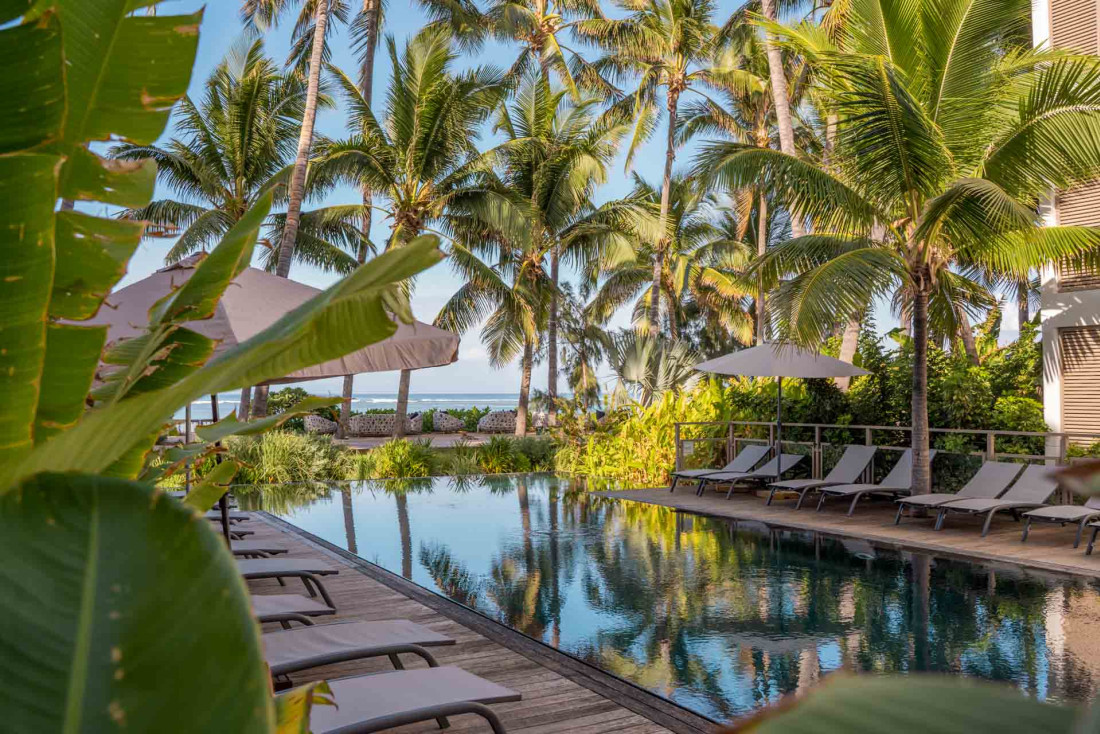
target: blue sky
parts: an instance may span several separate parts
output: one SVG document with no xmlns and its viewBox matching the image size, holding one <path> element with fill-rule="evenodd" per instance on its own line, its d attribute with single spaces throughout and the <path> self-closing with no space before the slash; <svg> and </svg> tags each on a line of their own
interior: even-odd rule
<svg viewBox="0 0 1100 734">
<path fill-rule="evenodd" d="M 476 330 L 463 335 L 459 361 L 453 365 L 414 373 L 412 392 L 518 392 L 519 374 L 517 363 L 496 371 L 490 367 Z M 223 0 L 205 6 L 199 49 L 191 83 L 192 94 L 197 94 L 209 73 L 243 35 L 239 14 L 240 3 L 235 0 Z M 443 262 L 418 279 L 413 305 L 417 318 L 430 322 L 461 282 Z M 395 37 L 399 47 L 427 21 L 418 7 L 406 0 L 397 0 L 389 5 L 383 31 Z M 145 276 L 163 265 L 163 258 L 171 243 L 163 239 L 144 242 L 132 263 L 124 284 Z M 659 181 L 663 160 L 663 134 L 656 135 L 636 157 L 634 169 L 649 180 Z M 355 392 L 396 392 L 397 373 L 357 375 Z M 600 200 L 623 196 L 632 186 L 620 159 L 613 168 L 607 184 L 597 193 Z M 506 67 L 515 56 L 515 49 L 503 44 L 490 44 L 476 57 L 462 63 L 487 63 Z M 356 66 L 342 27 L 337 26 L 331 41 L 334 63 L 352 73 Z M 382 47 L 376 59 L 374 101 L 376 111 L 380 110 L 390 74 L 390 62 Z M 266 40 L 267 53 L 277 60 L 283 60 L 289 47 L 290 23 L 269 33 Z M 342 112 L 338 109 L 321 113 L 317 132 L 335 137 L 344 133 Z M 335 277 L 295 264 L 290 277 L 322 288 L 332 283 Z M 197 0 L 179 0 L 162 4 L 161 14 L 189 13 L 204 7 Z M 332 194 L 324 204 L 354 203 L 359 194 L 349 188 Z M 338 380 L 312 382 L 309 389 L 323 393 L 339 393 Z M 880 330 L 897 325 L 883 305 L 875 311 Z M 376 216 L 372 236 L 375 241 L 384 241 L 389 223 Z M 545 389 L 547 380 L 545 366 L 536 367 L 534 389 Z M 1006 309 L 1005 335 L 1016 331 L 1014 309 Z M 740 3 L 720 2 L 719 17 L 724 17 Z M 679 152 L 678 163 L 686 166 L 691 156 L 690 148 Z M 628 314 L 619 314 L 614 321 L 619 326 L 628 324 Z"/>
</svg>

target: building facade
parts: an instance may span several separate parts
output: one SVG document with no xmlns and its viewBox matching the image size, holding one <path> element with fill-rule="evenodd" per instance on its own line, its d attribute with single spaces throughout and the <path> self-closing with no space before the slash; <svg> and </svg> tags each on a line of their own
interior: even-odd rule
<svg viewBox="0 0 1100 734">
<path fill-rule="evenodd" d="M 1044 371 L 1044 415 L 1050 431 L 1070 433 L 1100 434 L 1100 273 L 1076 270 L 1051 262 L 1041 271 L 1041 316 Z M 1100 0 L 1032 0 L 1033 37 L 1036 45 L 1096 54 L 1100 52 Z M 1049 225 L 1100 226 L 1100 185 L 1099 181 L 1070 191 L 1057 191 L 1042 212 Z M 1049 446 L 1048 453 L 1058 452 L 1058 447 Z"/>
</svg>

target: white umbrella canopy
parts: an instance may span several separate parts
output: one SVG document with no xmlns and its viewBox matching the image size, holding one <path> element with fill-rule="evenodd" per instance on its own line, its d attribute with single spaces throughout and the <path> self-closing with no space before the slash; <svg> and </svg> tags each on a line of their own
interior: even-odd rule
<svg viewBox="0 0 1100 734">
<path fill-rule="evenodd" d="M 212 319 L 188 322 L 186 327 L 217 341 L 215 355 L 249 339 L 274 323 L 284 315 L 320 293 L 318 289 L 253 268 L 246 268 L 227 288 Z M 267 382 L 274 384 L 344 376 L 352 374 L 425 368 L 445 365 L 457 361 L 459 338 L 453 333 L 418 321 L 411 324 L 399 323 L 397 331 L 393 336 L 338 359 L 303 369 Z M 142 335 L 148 322 L 148 312 L 157 301 L 188 280 L 203 255 L 194 255 L 157 271 L 148 277 L 109 295 L 105 305 L 94 318 L 84 323 L 108 325 L 108 342 Z"/>
<path fill-rule="evenodd" d="M 739 351 L 697 364 L 696 370 L 715 374 L 765 377 L 827 378 L 859 376 L 869 374 L 864 370 L 838 359 L 788 345 L 767 343 Z"/>
<path fill-rule="evenodd" d="M 696 365 L 696 370 L 715 374 L 777 378 L 778 389 L 776 417 L 777 426 L 775 452 L 780 455 L 782 442 L 782 381 L 784 377 L 805 378 L 825 378 L 862 376 L 870 373 L 853 365 L 838 359 L 786 344 L 766 343 L 761 345 L 731 353 Z"/>
</svg>

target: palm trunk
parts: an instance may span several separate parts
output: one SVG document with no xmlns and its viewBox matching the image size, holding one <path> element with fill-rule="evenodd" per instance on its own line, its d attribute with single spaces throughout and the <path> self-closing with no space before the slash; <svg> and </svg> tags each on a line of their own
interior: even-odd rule
<svg viewBox="0 0 1100 734">
<path fill-rule="evenodd" d="M 237 415 L 238 420 L 243 421 L 247 421 L 249 418 L 249 414 L 251 403 L 251 387 L 242 387 L 241 392 Z"/>
<path fill-rule="evenodd" d="M 656 338 L 659 332 L 660 285 L 663 268 L 663 260 L 668 241 L 666 230 L 668 225 L 668 214 L 670 206 L 670 191 L 673 167 L 676 153 L 675 142 L 675 125 L 678 106 L 678 94 L 669 92 L 667 105 L 669 115 L 666 146 L 666 154 L 662 185 L 660 218 L 661 236 L 654 255 L 653 270 L 653 279 L 650 293 L 649 316 L 649 333 L 652 338 Z"/>
<path fill-rule="evenodd" d="M 928 353 L 928 306 L 929 294 L 924 277 L 919 277 L 913 294 L 912 313 L 914 358 L 912 384 L 912 468 L 913 494 L 927 494 L 931 492 L 931 476 L 929 456 L 928 383 L 927 357 Z"/>
<path fill-rule="evenodd" d="M 548 378 L 547 395 L 549 403 L 548 418 L 548 424 L 551 428 L 556 425 L 558 388 L 558 320 L 559 300 L 558 296 L 559 274 L 559 258 L 558 243 L 556 239 L 550 253 L 550 274 L 553 287 L 549 307 L 547 340 L 548 338 Z"/>
<path fill-rule="evenodd" d="M 521 381 L 517 412 L 515 435 L 524 436 L 527 431 L 527 421 L 530 390 L 532 374 L 533 352 L 533 346 L 528 338 L 525 342 L 521 366 Z"/>
<path fill-rule="evenodd" d="M 342 509 L 346 542 L 346 547 L 349 552 L 354 554 L 358 552 L 354 516 L 352 491 L 350 486 L 345 486 L 342 491 Z"/>
<path fill-rule="evenodd" d="M 972 365 L 977 366 L 980 361 L 972 329 L 968 318 L 961 306 L 957 306 L 956 309 L 958 325 L 958 333 L 968 359 Z"/>
<path fill-rule="evenodd" d="M 768 62 L 770 83 L 780 140 L 781 151 L 788 156 L 796 156 L 797 152 L 794 141 L 792 120 L 787 92 L 788 88 L 781 50 L 776 43 L 775 35 L 770 30 L 765 33 L 764 43 Z M 762 0 L 763 15 L 771 22 L 776 22 L 777 16 L 775 0 Z M 796 238 L 805 235 L 805 228 L 792 213 L 791 222 L 792 236 Z"/>
<path fill-rule="evenodd" d="M 307 85 L 307 95 L 295 162 L 290 184 L 286 220 L 280 245 L 276 274 L 285 278 L 289 275 L 300 218 L 308 163 L 313 136 L 325 36 L 328 20 L 328 0 L 320 0 L 317 6 Z"/>
<path fill-rule="evenodd" d="M 371 104 L 372 96 L 375 54 L 379 27 L 379 15 L 380 3 L 376 0 L 363 0 L 362 11 L 367 17 L 367 36 L 359 81 L 361 93 L 368 104 Z M 342 438 L 351 416 L 351 406 L 354 380 L 352 375 L 345 377 L 343 383 L 340 421 L 336 436 Z M 363 211 L 361 230 L 364 239 L 369 241 L 372 221 L 372 191 L 364 185 L 362 189 Z M 366 260 L 367 250 L 366 244 L 361 244 L 357 256 L 357 262 L 362 263 Z"/>
<path fill-rule="evenodd" d="M 407 580 L 412 580 L 412 549 L 411 526 L 408 510 L 407 495 L 405 491 L 399 489 L 394 493 L 399 527 L 399 535 L 401 548 L 402 570 L 402 576 Z"/>
<path fill-rule="evenodd" d="M 402 438 L 406 435 L 407 413 L 411 376 L 411 370 L 407 369 L 403 369 L 400 373 L 399 385 L 396 404 L 394 438 Z"/>
<path fill-rule="evenodd" d="M 852 363 L 858 346 L 858 342 L 861 326 L 860 314 L 854 314 L 848 321 L 843 332 L 839 354 L 839 359 L 848 363 Z M 834 379 L 835 384 L 842 392 L 847 392 L 850 386 L 851 377 L 839 377 Z"/>
<path fill-rule="evenodd" d="M 1030 322 L 1029 301 L 1029 283 L 1027 279 L 1021 279 L 1017 285 L 1017 301 L 1018 321 L 1021 332 L 1024 325 Z"/>
<path fill-rule="evenodd" d="M 765 292 L 762 273 L 758 275 L 756 304 L 756 345 L 764 344 L 766 321 L 766 313 Z M 761 189 L 758 210 L 757 245 L 757 254 L 759 258 L 766 253 L 767 243 L 767 227 L 768 205 L 765 192 Z"/>
<path fill-rule="evenodd" d="M 254 419 L 266 417 L 267 413 L 268 393 L 268 386 L 262 385 L 260 386 L 255 386 L 253 390 L 252 404 L 251 408 L 250 417 Z"/>
</svg>

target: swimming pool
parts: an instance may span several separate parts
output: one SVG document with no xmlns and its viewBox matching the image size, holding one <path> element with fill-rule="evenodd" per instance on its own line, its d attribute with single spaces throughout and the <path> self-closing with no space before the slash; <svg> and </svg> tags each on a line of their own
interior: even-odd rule
<svg viewBox="0 0 1100 734">
<path fill-rule="evenodd" d="M 724 720 L 751 712 L 840 668 L 874 673 L 934 671 L 1006 681 L 1043 700 L 1083 700 L 1095 695 L 1100 674 L 1100 586 L 1092 581 L 881 549 L 864 542 L 685 514 L 626 500 L 598 498 L 576 490 L 570 480 L 547 475 L 502 476 L 353 483 L 340 487 L 279 487 L 242 495 L 242 506 L 259 505 L 298 526 L 410 580 L 705 715 Z"/>
</svg>

